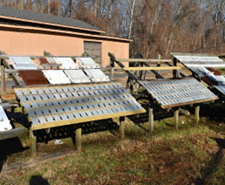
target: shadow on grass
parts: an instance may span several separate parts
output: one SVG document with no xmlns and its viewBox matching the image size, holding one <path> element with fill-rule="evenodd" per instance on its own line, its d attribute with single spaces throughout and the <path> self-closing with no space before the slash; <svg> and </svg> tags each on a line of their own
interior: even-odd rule
<svg viewBox="0 0 225 185">
<path fill-rule="evenodd" d="M 24 148 L 21 143 L 19 138 L 17 136 L 16 138 L 8 139 L 0 141 L 0 173 L 2 170 L 3 165 L 6 161 L 8 156 L 9 156 L 15 153 L 23 152 L 23 151 L 28 149 L 28 147 L 26 147 Z"/>
<path fill-rule="evenodd" d="M 118 130 L 118 124 L 111 119 L 107 119 L 109 120 L 104 120 L 92 122 L 88 122 L 80 124 L 76 124 L 67 126 L 57 127 L 49 129 L 40 130 L 34 131 L 34 135 L 37 136 L 37 142 L 46 142 L 46 143 L 51 140 L 58 139 L 68 138 L 71 137 L 74 145 L 75 143 L 75 137 L 76 129 L 81 128 L 82 128 L 82 135 L 98 132 L 106 131 L 110 131 L 113 135 L 117 135 L 114 132 L 114 130 Z"/>
<path fill-rule="evenodd" d="M 30 180 L 29 185 L 50 185 L 50 184 L 47 179 L 44 179 L 43 177 L 39 175 L 34 175 L 36 176 L 32 176 Z"/>
<path fill-rule="evenodd" d="M 211 160 L 208 165 L 200 170 L 200 177 L 199 177 L 195 180 L 195 184 L 208 184 L 207 182 L 217 170 L 218 168 L 218 164 L 220 163 L 223 158 L 223 150 L 225 147 L 225 139 L 214 138 L 210 138 L 216 141 L 219 147 L 218 151 L 214 154 Z"/>
</svg>

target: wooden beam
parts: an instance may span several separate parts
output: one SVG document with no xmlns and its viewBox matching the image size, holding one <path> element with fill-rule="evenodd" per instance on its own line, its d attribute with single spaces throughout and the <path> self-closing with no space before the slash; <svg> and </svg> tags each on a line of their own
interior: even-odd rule
<svg viewBox="0 0 225 185">
<path fill-rule="evenodd" d="M 157 72 L 158 71 L 152 70 L 151 71 L 154 75 L 155 73 L 155 77 L 158 78 L 165 78 Z M 151 66 L 147 63 L 144 63 L 145 66 L 149 67 Z"/>
<path fill-rule="evenodd" d="M 182 68 L 178 66 L 169 67 L 165 66 L 167 67 L 123 67 L 123 70 L 128 71 L 132 71 L 147 70 L 153 70 L 157 71 L 162 70 L 177 70 Z"/>
<path fill-rule="evenodd" d="M 120 123 L 119 128 L 119 133 L 120 139 L 124 139 L 125 137 L 125 117 L 120 117 L 119 120 L 120 121 L 119 125 Z"/>
<path fill-rule="evenodd" d="M 4 94 L 6 91 L 6 86 L 5 73 L 4 66 L 1 66 L 1 94 Z"/>
<path fill-rule="evenodd" d="M 195 125 L 197 126 L 199 123 L 200 118 L 199 117 L 200 110 L 200 106 L 196 106 L 195 109 Z"/>
<path fill-rule="evenodd" d="M 78 151 L 81 151 L 82 147 L 82 128 L 77 128 L 76 131 L 76 147 Z"/>
<path fill-rule="evenodd" d="M 37 155 L 37 140 L 36 136 L 34 136 L 32 128 L 30 128 L 30 148 L 31 156 L 34 157 Z"/>
<path fill-rule="evenodd" d="M 3 140 L 12 138 L 21 136 L 21 134 L 22 136 L 24 132 L 24 128 L 22 127 L 18 127 L 20 128 L 15 128 L 11 130 L 0 132 L 0 141 Z"/>
<path fill-rule="evenodd" d="M 168 59 L 132 59 L 120 58 L 116 58 L 116 61 L 123 62 L 135 62 L 140 63 L 144 62 L 151 63 L 155 63 L 168 62 L 172 62 L 172 60 Z"/>
<path fill-rule="evenodd" d="M 174 128 L 177 129 L 178 129 L 179 115 L 179 109 L 178 109 L 174 111 Z"/>
<path fill-rule="evenodd" d="M 149 108 L 149 120 L 148 129 L 150 133 L 152 133 L 154 128 L 154 119 L 153 108 Z"/>
</svg>

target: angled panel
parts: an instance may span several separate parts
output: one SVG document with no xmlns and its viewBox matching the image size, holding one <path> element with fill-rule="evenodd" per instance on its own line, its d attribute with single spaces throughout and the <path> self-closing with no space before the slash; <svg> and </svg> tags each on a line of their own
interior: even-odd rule
<svg viewBox="0 0 225 185">
<path fill-rule="evenodd" d="M 48 80 L 50 84 L 69 84 L 71 83 L 69 79 L 64 73 L 62 70 L 43 70 L 43 72 L 45 76 Z"/>
</svg>

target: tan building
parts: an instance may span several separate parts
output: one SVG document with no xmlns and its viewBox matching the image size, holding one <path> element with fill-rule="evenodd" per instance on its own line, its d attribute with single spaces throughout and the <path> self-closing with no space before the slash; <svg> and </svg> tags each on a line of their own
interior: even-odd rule
<svg viewBox="0 0 225 185">
<path fill-rule="evenodd" d="M 43 14 L 31 12 L 23 10 L 19 10 L 12 8 L 0 6 L 0 51 L 4 52 L 9 55 L 43 55 L 44 51 L 50 52 L 53 56 L 80 56 L 85 52 L 94 58 L 97 62 L 101 63 L 101 67 L 107 67 L 109 64 L 108 52 L 114 53 L 116 57 L 123 58 L 129 58 L 129 44 L 131 40 L 122 38 L 106 36 L 104 31 L 100 30 L 100 29 L 82 21 L 78 20 Z"/>
</svg>

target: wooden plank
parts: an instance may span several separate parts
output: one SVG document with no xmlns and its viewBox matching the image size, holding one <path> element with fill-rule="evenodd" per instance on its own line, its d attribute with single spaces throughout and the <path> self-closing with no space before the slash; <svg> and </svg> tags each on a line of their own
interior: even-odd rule
<svg viewBox="0 0 225 185">
<path fill-rule="evenodd" d="M 130 59 L 122 58 L 116 58 L 116 61 L 123 62 L 135 62 L 140 63 L 140 62 L 155 63 L 169 62 L 173 62 L 169 59 L 140 59 L 128 58 Z"/>
<path fill-rule="evenodd" d="M 149 108 L 149 119 L 148 130 L 151 134 L 153 132 L 154 126 L 154 119 L 153 108 Z"/>
<path fill-rule="evenodd" d="M 4 66 L 1 66 L 1 94 L 5 93 L 6 91 L 6 86 L 5 73 Z"/>
<path fill-rule="evenodd" d="M 200 106 L 196 106 L 195 109 L 195 125 L 197 126 L 199 122 L 200 118 L 199 117 L 200 110 Z"/>
<path fill-rule="evenodd" d="M 78 128 L 77 130 L 76 128 L 76 147 L 78 151 L 81 151 L 82 147 L 82 137 L 81 139 L 82 135 L 82 128 Z"/>
<path fill-rule="evenodd" d="M 169 67 L 165 66 L 167 67 L 123 67 L 123 70 L 127 71 L 131 71 L 146 70 L 153 70 L 157 71 L 162 70 L 177 70 L 182 68 L 178 66 Z"/>
<path fill-rule="evenodd" d="M 114 79 L 114 67 L 110 67 L 110 80 L 113 81 Z"/>
<path fill-rule="evenodd" d="M 12 138 L 21 136 L 21 134 L 22 136 L 24 132 L 24 128 L 22 127 L 18 127 L 20 128 L 15 128 L 11 130 L 0 132 L 0 141 L 3 140 Z"/>
<path fill-rule="evenodd" d="M 178 128 L 179 116 L 179 109 L 178 109 L 174 111 L 174 127 L 177 131 Z"/>
<path fill-rule="evenodd" d="M 30 148 L 31 156 L 34 157 L 37 155 L 37 140 L 36 136 L 33 135 L 33 130 L 34 129 L 30 128 Z"/>
<path fill-rule="evenodd" d="M 125 137 L 125 117 L 120 117 L 119 120 L 119 133 L 120 139 L 124 139 Z"/>
</svg>

